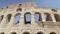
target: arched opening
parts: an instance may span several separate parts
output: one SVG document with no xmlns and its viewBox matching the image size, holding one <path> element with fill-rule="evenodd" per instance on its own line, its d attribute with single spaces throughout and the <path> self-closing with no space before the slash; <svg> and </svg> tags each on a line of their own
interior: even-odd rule
<svg viewBox="0 0 60 34">
<path fill-rule="evenodd" d="M 2 32 L 0 34 L 4 34 L 6 33 Z"/>
<path fill-rule="evenodd" d="M 57 12 L 57 9 L 51 9 L 52 11 Z"/>
<path fill-rule="evenodd" d="M 9 33 L 12 34 L 18 34 L 15 32 L 11 32 L 13 33 Z"/>
<path fill-rule="evenodd" d="M 8 8 L 8 7 L 9 6 L 5 7 Z"/>
<path fill-rule="evenodd" d="M 45 20 L 48 21 L 52 21 L 51 15 L 47 13 L 45 13 L 44 16 Z"/>
<path fill-rule="evenodd" d="M 45 34 L 43 32 L 39 32 L 36 34 Z"/>
<path fill-rule="evenodd" d="M 58 14 L 54 14 L 54 15 L 56 22 L 60 22 L 60 16 Z"/>
<path fill-rule="evenodd" d="M 22 11 L 22 8 L 18 8 L 17 11 L 18 12 Z"/>
<path fill-rule="evenodd" d="M 26 14 L 25 12 L 24 19 L 25 24 L 31 24 L 31 15 L 28 11 Z"/>
<path fill-rule="evenodd" d="M 22 4 L 19 4 L 19 6 L 22 6 Z"/>
<path fill-rule="evenodd" d="M 57 34 L 55 32 L 51 32 L 50 34 Z"/>
<path fill-rule="evenodd" d="M 1 16 L 0 17 L 0 23 L 3 19 L 4 15 L 3 15 Z"/>
<path fill-rule="evenodd" d="M 31 34 L 29 32 L 25 32 L 22 34 Z"/>
<path fill-rule="evenodd" d="M 7 22 L 10 22 L 11 16 L 13 15 L 9 14 L 7 16 Z"/>
<path fill-rule="evenodd" d="M 34 15 L 35 21 L 41 21 L 42 19 L 41 18 L 41 14 L 39 13 L 35 13 Z"/>
<path fill-rule="evenodd" d="M 14 24 L 18 24 L 20 21 L 20 13 L 18 13 L 17 15 L 16 13 L 14 20 Z"/>
</svg>

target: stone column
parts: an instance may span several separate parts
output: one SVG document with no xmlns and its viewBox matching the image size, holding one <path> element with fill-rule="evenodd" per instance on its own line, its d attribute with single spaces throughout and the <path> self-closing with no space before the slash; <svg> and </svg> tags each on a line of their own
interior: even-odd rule
<svg viewBox="0 0 60 34">
<path fill-rule="evenodd" d="M 51 15 L 53 22 L 56 22 L 55 18 L 53 14 L 51 14 Z"/>
<path fill-rule="evenodd" d="M 45 22 L 46 21 L 44 17 L 45 17 L 44 14 L 45 13 L 41 13 L 42 22 Z"/>
<path fill-rule="evenodd" d="M 34 13 L 33 11 L 31 14 L 31 24 L 35 24 Z"/>
<path fill-rule="evenodd" d="M 20 21 L 19 25 L 23 25 L 24 23 L 24 15 L 23 12 L 20 16 Z"/>
</svg>

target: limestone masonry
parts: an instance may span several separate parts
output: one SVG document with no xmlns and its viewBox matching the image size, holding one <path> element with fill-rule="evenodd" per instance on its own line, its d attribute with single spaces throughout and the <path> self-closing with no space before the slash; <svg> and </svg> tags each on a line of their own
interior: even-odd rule
<svg viewBox="0 0 60 34">
<path fill-rule="evenodd" d="M 0 8 L 0 34 L 60 34 L 60 9 L 57 9 L 57 8 L 46 8 L 46 7 L 38 7 L 34 2 L 25 2 L 25 3 L 12 4 L 12 5 L 8 5 L 8 6 L 2 8 Z M 19 18 L 20 20 L 16 21 L 16 22 L 14 21 L 15 20 L 15 18 L 17 15 L 20 15 L 20 18 Z M 28 18 L 29 19 L 29 21 L 26 20 L 26 15 L 29 14 L 30 16 L 27 17 L 30 17 Z M 35 15 L 37 14 L 37 15 L 39 15 L 39 17 L 37 16 L 38 19 L 35 19 Z M 29 18 L 30 18 L 30 19 Z M 15 23 L 14 23 L 15 22 Z"/>
</svg>

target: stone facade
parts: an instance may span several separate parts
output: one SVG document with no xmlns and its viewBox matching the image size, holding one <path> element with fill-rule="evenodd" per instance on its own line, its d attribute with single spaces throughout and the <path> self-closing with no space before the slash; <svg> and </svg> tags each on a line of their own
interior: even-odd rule
<svg viewBox="0 0 60 34">
<path fill-rule="evenodd" d="M 60 9 L 54 8 L 38 7 L 34 2 L 24 2 L 26 3 L 22 3 L 14 4 L 10 5 L 3 8 L 0 8 L 0 34 L 60 34 Z M 27 24 L 25 24 L 25 16 L 24 15 L 26 14 L 30 14 L 31 16 L 31 22 L 30 22 Z M 16 15 L 17 15 L 20 14 L 20 18 L 21 18 L 19 21 L 19 23 L 14 24 L 14 19 Z M 36 21 L 35 22 L 34 16 L 35 14 L 39 14 L 40 16 L 40 20 Z M 46 13 L 47 17 L 44 16 Z M 20 11 L 19 12 L 19 10 L 20 10 Z M 45 17 L 45 18 L 44 19 L 44 17 Z"/>
</svg>

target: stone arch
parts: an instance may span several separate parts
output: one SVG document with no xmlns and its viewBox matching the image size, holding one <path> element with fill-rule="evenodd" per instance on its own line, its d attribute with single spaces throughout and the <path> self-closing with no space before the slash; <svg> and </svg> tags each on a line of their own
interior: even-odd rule
<svg viewBox="0 0 60 34">
<path fill-rule="evenodd" d="M 20 15 L 22 14 L 18 13 L 15 15 L 14 22 L 14 24 L 16 24 L 20 22 Z"/>
<path fill-rule="evenodd" d="M 2 32 L 0 34 L 4 34 L 6 33 Z"/>
<path fill-rule="evenodd" d="M 12 16 L 13 15 L 9 14 L 7 16 L 7 22 L 10 22 L 10 20 Z"/>
<path fill-rule="evenodd" d="M 16 32 L 12 32 L 9 34 L 18 34 Z"/>
<path fill-rule="evenodd" d="M 28 12 L 24 14 L 24 20 L 25 24 L 31 24 L 31 14 L 32 13 Z"/>
<path fill-rule="evenodd" d="M 51 9 L 52 11 L 57 12 L 57 9 Z"/>
<path fill-rule="evenodd" d="M 55 32 L 51 32 L 50 34 L 57 34 Z"/>
<path fill-rule="evenodd" d="M 17 11 L 18 12 L 22 11 L 22 8 L 18 8 Z"/>
<path fill-rule="evenodd" d="M 56 22 L 60 22 L 60 16 L 58 14 L 54 14 L 54 15 Z"/>
<path fill-rule="evenodd" d="M 35 34 L 45 34 L 42 32 L 38 32 Z"/>
<path fill-rule="evenodd" d="M 48 13 L 44 13 L 44 17 L 46 21 L 52 21 L 52 18 L 50 14 Z"/>
<path fill-rule="evenodd" d="M 34 17 L 36 22 L 37 21 L 42 21 L 41 14 L 39 12 L 35 12 Z"/>
<path fill-rule="evenodd" d="M 0 18 L 0 23 L 3 19 L 4 15 L 1 15 Z"/>
<path fill-rule="evenodd" d="M 20 7 L 23 5 L 20 3 L 19 6 Z"/>
<path fill-rule="evenodd" d="M 23 32 L 23 34 L 31 34 L 28 32 Z"/>
</svg>

